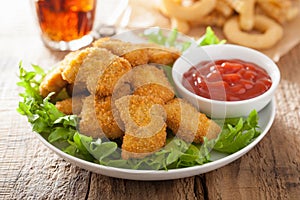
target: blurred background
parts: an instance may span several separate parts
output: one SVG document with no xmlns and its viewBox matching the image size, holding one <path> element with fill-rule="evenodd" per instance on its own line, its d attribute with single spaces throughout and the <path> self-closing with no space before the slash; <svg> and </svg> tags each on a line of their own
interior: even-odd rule
<svg viewBox="0 0 300 200">
<path fill-rule="evenodd" d="M 35 15 L 34 0 L 1 0 L 0 15 L 1 19 L 0 24 L 0 41 L 6 48 L 0 50 L 1 55 L 6 57 L 19 55 L 17 59 L 9 59 L 12 60 L 17 60 L 16 62 L 22 58 L 21 60 L 34 62 L 38 59 L 34 56 L 29 53 L 34 49 L 39 49 L 43 53 L 40 55 L 46 54 L 49 56 L 58 56 L 62 55 L 48 49 L 44 48 L 40 35 L 38 24 Z M 143 0 L 98 0 L 97 4 L 94 28 L 98 34 L 100 31 L 109 32 L 109 30 L 102 30 L 101 27 L 106 26 L 113 26 L 117 27 L 117 32 L 123 31 L 128 29 L 143 28 L 155 26 L 159 26 L 163 28 L 172 28 L 171 19 L 163 14 L 158 8 L 161 0 L 155 0 L 151 1 Z M 263 51 L 276 61 L 283 55 L 286 53 L 300 41 L 300 29 L 298 28 L 300 24 L 299 14 L 296 18 L 289 22 L 283 24 L 285 34 L 282 40 L 274 48 Z M 187 32 L 188 35 L 197 38 L 201 37 L 205 30 L 206 25 L 194 27 Z M 224 37 L 221 30 L 217 25 L 214 29 L 219 37 Z M 293 0 L 292 2 L 299 7 L 299 0 Z M 20 46 L 23 48 L 19 48 L 16 53 L 16 46 Z M 61 57 L 58 57 L 52 61 L 54 62 Z M 46 63 L 49 65 L 49 59 Z M 12 55 L 11 51 L 15 51 Z M 42 65 L 45 63 L 39 63 Z"/>
</svg>

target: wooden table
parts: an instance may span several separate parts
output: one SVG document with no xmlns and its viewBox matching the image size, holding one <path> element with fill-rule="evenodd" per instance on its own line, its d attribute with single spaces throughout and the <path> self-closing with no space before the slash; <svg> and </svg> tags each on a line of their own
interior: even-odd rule
<svg viewBox="0 0 300 200">
<path fill-rule="evenodd" d="M 1 71 L 0 76 L 0 171 L 0 199 L 175 199 L 293 199 L 299 199 L 300 195 L 300 67 L 300 44 L 293 49 L 278 62 L 282 77 L 280 85 L 275 96 L 277 104 L 277 114 L 273 126 L 261 142 L 252 150 L 241 158 L 226 166 L 208 173 L 182 179 L 166 181 L 155 181 L 151 182 L 124 180 L 105 176 L 86 171 L 68 163 L 48 149 L 36 138 L 25 118 L 19 115 L 16 111 L 19 99 L 18 93 L 22 90 L 16 86 L 17 78 L 18 64 L 21 59 L 27 67 L 31 62 L 48 68 L 64 57 L 65 53 L 54 52 L 44 47 L 39 37 L 28 1 L 6 1 L 0 8 L 0 67 Z"/>
</svg>

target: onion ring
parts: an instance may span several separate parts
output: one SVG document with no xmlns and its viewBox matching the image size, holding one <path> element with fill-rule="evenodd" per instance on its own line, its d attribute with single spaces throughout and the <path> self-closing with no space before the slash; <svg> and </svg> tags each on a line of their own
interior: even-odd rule
<svg viewBox="0 0 300 200">
<path fill-rule="evenodd" d="M 265 16 L 261 15 L 256 15 L 254 18 L 254 29 L 259 31 L 262 32 L 261 34 L 244 32 L 240 29 L 238 20 L 237 16 L 230 19 L 224 24 L 223 31 L 225 35 L 228 39 L 229 40 L 240 45 L 246 46 L 251 48 L 260 49 L 265 49 L 269 48 L 273 46 L 282 38 L 283 34 L 283 28 L 273 20 Z"/>
<path fill-rule="evenodd" d="M 193 21 L 198 19 L 208 14 L 215 8 L 216 4 L 216 0 L 200 0 L 196 2 L 190 6 L 184 6 L 178 3 L 173 0 L 162 0 L 162 4 L 165 10 L 172 17 L 174 17 L 178 19 L 189 21 Z"/>
<path fill-rule="evenodd" d="M 239 14 L 239 22 L 241 29 L 245 31 L 249 31 L 253 29 L 254 23 L 254 13 L 255 15 L 254 9 L 256 1 L 257 0 L 238 0 L 240 1 L 234 0 L 226 0 L 227 3 L 231 5 L 234 10 Z"/>
<path fill-rule="evenodd" d="M 173 28 L 177 28 L 178 31 L 182 33 L 186 33 L 185 34 L 189 32 L 190 30 L 190 26 L 188 22 L 184 20 L 182 20 L 178 19 L 174 17 L 169 19 L 171 19 L 171 27 Z"/>
</svg>

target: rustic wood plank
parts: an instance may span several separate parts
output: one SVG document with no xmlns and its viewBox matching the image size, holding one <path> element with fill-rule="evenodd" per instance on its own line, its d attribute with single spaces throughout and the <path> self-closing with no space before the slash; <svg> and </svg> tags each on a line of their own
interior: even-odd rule
<svg viewBox="0 0 300 200">
<path fill-rule="evenodd" d="M 208 199 L 207 193 L 208 191 L 207 192 L 206 182 L 206 178 L 205 174 L 203 174 L 195 176 L 194 189 L 194 191 L 196 199 Z"/>
<path fill-rule="evenodd" d="M 222 168 L 206 174 L 206 184 L 209 199 L 298 199 L 300 195 L 300 136 L 299 138 L 300 129 L 299 125 L 300 119 L 299 99 L 300 95 L 300 79 L 299 81 L 300 72 L 299 68 L 300 62 L 299 54 L 300 50 L 300 44 L 291 52 L 290 56 L 283 57 L 278 64 L 282 74 L 282 78 L 281 83 L 276 93 L 277 113 L 274 123 L 271 129 L 264 139 L 252 150 L 240 159 Z"/>
<path fill-rule="evenodd" d="M 85 198 L 88 192 L 90 172 L 81 169 L 66 162 L 61 159 L 57 158 L 54 154 L 47 149 L 42 147 L 37 149 L 34 154 L 34 158 L 30 159 L 22 165 L 21 169 L 18 174 L 17 178 L 14 182 L 13 189 L 10 195 L 9 199 L 76 199 L 80 200 Z"/>
<path fill-rule="evenodd" d="M 137 181 L 127 180 L 112 178 L 101 175 L 96 174 L 92 174 L 90 189 L 90 192 L 88 198 L 91 199 L 116 199 L 125 200 L 130 199 L 134 200 L 145 199 L 185 199 L 189 200 L 196 199 L 204 199 L 201 184 L 200 182 L 196 183 L 194 177 L 180 179 L 167 181 Z M 195 183 L 196 185 L 200 184 L 200 186 L 195 187 Z"/>
</svg>

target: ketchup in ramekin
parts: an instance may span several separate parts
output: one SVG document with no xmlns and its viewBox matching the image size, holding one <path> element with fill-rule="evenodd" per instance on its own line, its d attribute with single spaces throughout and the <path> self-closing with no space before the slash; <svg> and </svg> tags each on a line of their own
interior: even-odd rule
<svg viewBox="0 0 300 200">
<path fill-rule="evenodd" d="M 200 96 L 211 99 L 215 100 L 228 101 L 235 101 L 251 99 L 264 93 L 271 87 L 272 81 L 270 77 L 266 71 L 262 68 L 253 63 L 247 62 L 241 60 L 235 59 L 229 60 L 219 60 L 212 62 L 202 62 L 195 66 L 192 66 L 183 76 L 183 86 L 192 92 Z"/>
</svg>

